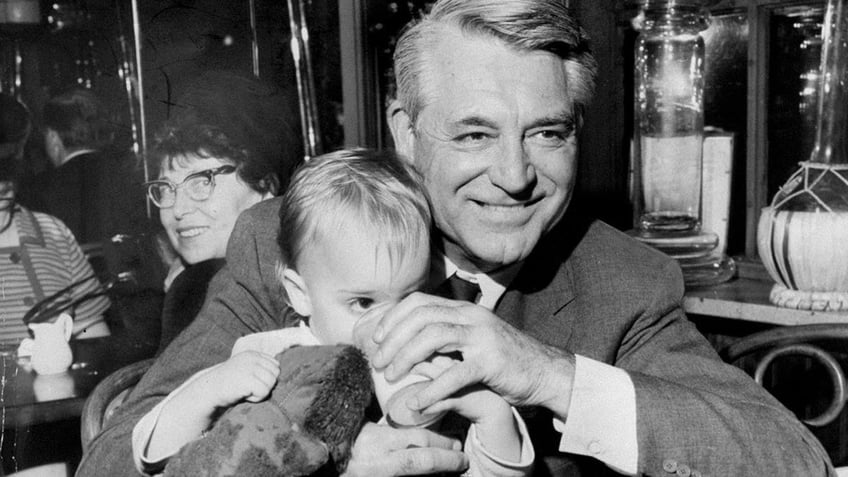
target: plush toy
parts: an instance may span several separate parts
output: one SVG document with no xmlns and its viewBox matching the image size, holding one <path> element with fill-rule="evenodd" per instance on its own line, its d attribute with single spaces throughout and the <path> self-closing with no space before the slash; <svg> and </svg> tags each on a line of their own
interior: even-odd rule
<svg viewBox="0 0 848 477">
<path fill-rule="evenodd" d="M 349 458 L 352 445 L 365 420 L 365 411 L 371 401 L 373 388 L 367 360 L 357 348 L 345 345 L 331 346 L 300 346 L 289 349 L 277 355 L 281 371 L 276 385 L 268 399 L 258 403 L 242 402 L 225 411 L 205 436 L 184 446 L 165 466 L 165 476 L 282 476 L 331 475 L 343 472 Z"/>
</svg>

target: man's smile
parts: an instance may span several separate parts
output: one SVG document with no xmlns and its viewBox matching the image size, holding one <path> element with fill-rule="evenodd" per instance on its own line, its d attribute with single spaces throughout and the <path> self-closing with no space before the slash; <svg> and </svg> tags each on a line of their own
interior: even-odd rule
<svg viewBox="0 0 848 477">
<path fill-rule="evenodd" d="M 480 221 L 491 222 L 499 226 L 504 226 L 524 223 L 533 216 L 542 197 L 531 200 L 516 202 L 515 201 L 506 203 L 499 201 L 490 202 L 473 199 L 469 200 L 474 206 L 477 211 L 476 215 Z"/>
</svg>

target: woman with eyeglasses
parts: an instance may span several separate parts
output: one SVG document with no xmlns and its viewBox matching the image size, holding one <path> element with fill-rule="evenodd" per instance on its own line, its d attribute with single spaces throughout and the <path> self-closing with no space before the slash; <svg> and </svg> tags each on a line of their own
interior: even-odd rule
<svg viewBox="0 0 848 477">
<path fill-rule="evenodd" d="M 110 331 L 102 315 L 110 306 L 110 301 L 72 233 L 58 218 L 42 213 L 32 211 L 16 202 L 16 196 L 24 148 L 31 129 L 31 122 L 27 108 L 14 97 L 0 93 L 0 344 L 4 349 L 13 350 L 22 339 L 30 336 L 23 317 L 37 304 L 47 304 L 40 313 L 33 317 L 36 321 L 55 319 L 61 311 L 69 313 L 74 319 L 73 338 L 90 338 L 108 335 Z M 46 301 L 52 295 L 55 299 Z"/>
<path fill-rule="evenodd" d="M 227 72 L 209 72 L 198 78 L 176 103 L 177 115 L 164 125 L 157 135 L 150 164 L 156 179 L 145 184 L 148 198 L 159 209 L 159 217 L 169 243 L 176 255 L 166 282 L 166 295 L 163 310 L 159 353 L 194 319 L 203 303 L 209 281 L 223 265 L 228 241 L 240 213 L 255 204 L 278 194 L 301 155 L 297 132 L 288 125 L 296 123 L 296 116 L 291 114 L 290 98 L 283 91 L 243 75 Z"/>
</svg>

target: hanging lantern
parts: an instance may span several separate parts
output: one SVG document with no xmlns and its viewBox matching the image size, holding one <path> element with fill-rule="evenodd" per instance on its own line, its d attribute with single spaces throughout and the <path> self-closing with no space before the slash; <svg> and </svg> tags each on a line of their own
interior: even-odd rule
<svg viewBox="0 0 848 477">
<path fill-rule="evenodd" d="M 40 4 L 38 0 L 0 0 L 0 24 L 37 24 L 41 22 Z"/>
</svg>

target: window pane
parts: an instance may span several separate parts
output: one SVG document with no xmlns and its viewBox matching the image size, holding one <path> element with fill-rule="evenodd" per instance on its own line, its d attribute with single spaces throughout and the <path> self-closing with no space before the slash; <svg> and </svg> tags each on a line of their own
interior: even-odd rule
<svg viewBox="0 0 848 477">
<path fill-rule="evenodd" d="M 817 91 L 817 83 L 820 67 L 821 41 L 820 37 L 823 12 L 822 7 L 796 7 L 776 10 L 770 20 L 770 52 L 768 60 L 768 139 L 767 196 L 769 201 L 798 167 L 798 162 L 807 160 L 814 144 Z"/>
<path fill-rule="evenodd" d="M 727 253 L 732 255 L 744 252 L 745 240 L 744 234 L 745 230 L 746 143 L 747 89 L 747 55 L 749 31 L 747 17 L 744 11 L 712 15 L 710 26 L 703 34 L 706 50 L 704 103 L 705 111 L 705 125 L 720 128 L 735 134 L 731 195 L 731 204 L 728 228 L 728 246 Z"/>
<path fill-rule="evenodd" d="M 173 101 L 196 76 L 207 70 L 230 69 L 248 72 L 253 70 L 252 37 L 249 2 L 221 2 L 217 0 L 198 0 L 189 7 L 178 8 L 167 2 L 140 2 L 144 47 L 142 54 L 148 124 L 154 128 L 173 113 Z M 308 30 L 317 115 L 320 124 L 321 140 L 325 151 L 337 149 L 343 145 L 342 104 L 338 20 L 338 2 L 334 0 L 301 1 Z M 259 73 L 262 79 L 273 84 L 286 86 L 295 92 L 296 70 L 290 47 L 290 23 L 287 2 L 256 0 L 255 5 Z"/>
</svg>

